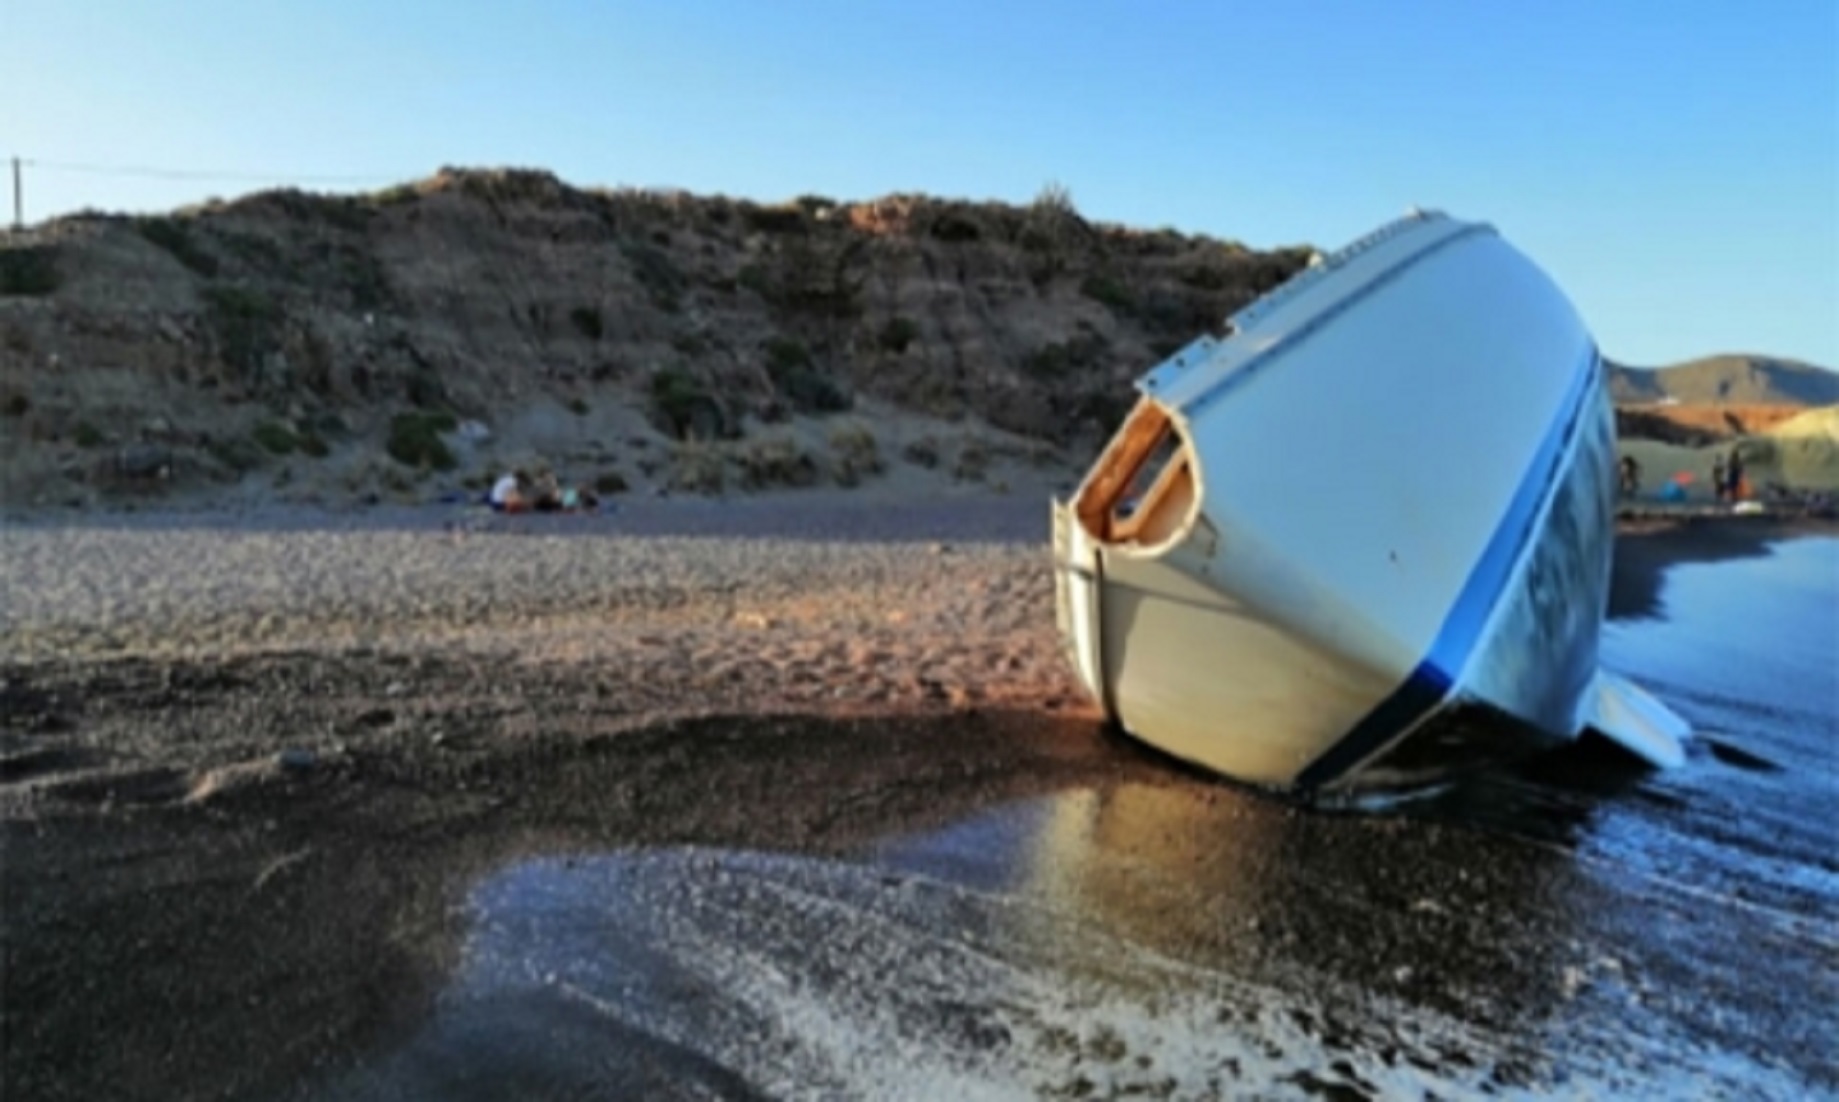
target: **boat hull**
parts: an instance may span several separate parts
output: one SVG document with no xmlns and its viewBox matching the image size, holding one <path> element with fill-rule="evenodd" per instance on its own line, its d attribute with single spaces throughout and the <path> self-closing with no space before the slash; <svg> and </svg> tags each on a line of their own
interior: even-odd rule
<svg viewBox="0 0 1839 1102">
<path fill-rule="evenodd" d="M 1628 710 L 1605 705 L 1596 656 L 1613 552 L 1614 435 L 1604 367 L 1587 332 L 1558 288 L 1488 228 L 1439 218 L 1409 219 L 1344 252 L 1277 299 L 1236 316 L 1231 337 L 1198 341 L 1141 379 L 1142 400 L 1074 497 L 1053 507 L 1059 627 L 1069 660 L 1088 691 L 1123 730 L 1182 759 L 1257 786 L 1312 792 L 1414 787 L 1570 740 L 1596 717 L 1655 713 L 1646 698 Z"/>
</svg>

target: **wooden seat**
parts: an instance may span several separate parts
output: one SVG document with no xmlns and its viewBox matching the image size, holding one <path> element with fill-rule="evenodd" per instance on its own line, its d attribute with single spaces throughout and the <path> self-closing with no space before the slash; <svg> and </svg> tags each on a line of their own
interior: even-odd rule
<svg viewBox="0 0 1839 1102">
<path fill-rule="evenodd" d="M 1082 527 L 1094 538 L 1107 543 L 1156 542 L 1173 533 L 1193 501 L 1193 475 L 1190 453 L 1163 408 L 1144 398 L 1109 445 L 1076 499 L 1075 512 Z M 1152 482 L 1140 495 L 1127 516 L 1118 515 L 1154 459 L 1163 461 Z"/>
</svg>

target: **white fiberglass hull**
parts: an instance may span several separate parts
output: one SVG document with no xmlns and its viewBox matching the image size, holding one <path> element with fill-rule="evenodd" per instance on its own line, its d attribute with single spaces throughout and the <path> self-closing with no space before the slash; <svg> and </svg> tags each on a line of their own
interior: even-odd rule
<svg viewBox="0 0 1839 1102">
<path fill-rule="evenodd" d="M 1683 724 L 1656 702 L 1597 670 L 1597 644 L 1607 599 L 1613 538 L 1614 427 L 1600 356 L 1566 298 L 1540 271 L 1486 226 L 1415 215 L 1356 244 L 1239 314 L 1227 339 L 1202 338 L 1140 380 L 1143 399 L 1072 500 L 1054 505 L 1060 631 L 1080 680 L 1124 730 L 1177 756 L 1249 783 L 1306 791 L 1403 787 L 1568 740 L 1593 724 L 1662 765 L 1677 761 Z"/>
</svg>

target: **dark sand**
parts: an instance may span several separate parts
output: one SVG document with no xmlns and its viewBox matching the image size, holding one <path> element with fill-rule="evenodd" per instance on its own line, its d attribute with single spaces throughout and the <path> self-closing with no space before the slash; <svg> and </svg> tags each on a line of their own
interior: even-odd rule
<svg viewBox="0 0 1839 1102">
<path fill-rule="evenodd" d="M 1124 787 L 1203 807 L 1225 800 L 1248 825 L 1310 815 L 1196 776 L 1099 729 L 1055 669 L 1051 604 L 1013 579 L 1046 566 L 994 549 L 987 560 L 921 544 L 912 517 L 882 521 L 901 549 L 875 570 L 848 564 L 834 590 L 815 582 L 802 620 L 792 589 L 770 615 L 799 625 L 772 663 L 729 662 L 718 686 L 696 648 L 637 663 L 629 639 L 576 642 L 541 661 L 512 662 L 477 638 L 367 647 L 336 639 L 310 646 L 310 622 L 287 643 L 202 655 L 90 653 L 15 656 L 0 672 L 4 987 L 0 1018 L 6 1098 L 271 1098 L 334 1075 L 363 1051 L 386 1050 L 415 1034 L 455 964 L 465 919 L 456 906 L 477 878 L 520 857 L 683 843 L 822 857 L 860 852 L 885 838 L 936 829 L 1022 798 Z M 1491 850 L 1487 834 L 1433 824 L 1410 842 L 1421 872 L 1401 872 L 1366 911 L 1379 926 L 1363 931 L 1317 906 L 1257 952 L 1294 959 L 1299 945 L 1356 984 L 1399 987 L 1455 1013 L 1513 1015 L 1512 999 L 1543 1000 L 1584 962 L 1542 954 L 1540 926 L 1486 902 L 1533 893 L 1564 864 L 1539 847 Z M 1763 555 L 1769 542 L 1804 529 L 1744 520 L 1631 527 L 1619 542 L 1613 608 L 1623 618 L 1655 615 L 1661 575 L 1672 565 Z M 1260 862 L 1297 861 L 1344 872 L 1396 862 L 1396 825 L 1348 832 L 1325 813 Z M 882 655 L 855 654 L 858 611 L 894 593 L 980 593 L 959 615 L 890 629 L 901 645 Z M 654 1055 L 619 1073 L 630 1091 L 671 1097 L 707 1080 L 722 1097 L 746 1093 L 716 1070 Z M 732 589 L 719 567 L 701 576 L 722 599 L 705 622 L 681 611 L 700 607 L 697 586 L 642 630 L 733 634 Z M 1831 1090 L 1792 1007 L 1750 990 L 1758 1005 L 1730 1010 L 1782 1026 L 1787 1062 Z M 1407 912 L 1457 869 L 1477 913 L 1464 934 Z M 866 664 L 865 691 L 825 705 L 784 690 L 789 675 L 836 675 Z M 738 538 L 716 514 L 659 512 L 643 523 L 720 543 Z M 1043 524 L 1003 502 L 996 543 L 1025 549 Z M 876 519 L 857 513 L 826 522 L 843 538 L 875 544 Z M 519 620 L 517 645 L 578 623 L 550 611 L 556 622 Z M 1483 1071 L 1510 1087 L 1528 1058 L 1510 1054 Z M 803 641 L 839 646 L 833 665 L 804 661 Z M 771 514 L 789 535 L 823 533 L 782 510 Z M 1019 628 L 989 608 L 1020 603 L 1032 622 Z M 1010 691 L 992 691 L 1004 660 L 1023 672 Z M 1493 992 L 1494 1010 L 1469 1007 L 1463 988 Z M 1439 991 L 1428 977 L 1444 970 L 1469 979 Z M 934 648 L 960 657 L 912 671 Z M 1374 958 L 1375 935 L 1397 951 Z"/>
</svg>

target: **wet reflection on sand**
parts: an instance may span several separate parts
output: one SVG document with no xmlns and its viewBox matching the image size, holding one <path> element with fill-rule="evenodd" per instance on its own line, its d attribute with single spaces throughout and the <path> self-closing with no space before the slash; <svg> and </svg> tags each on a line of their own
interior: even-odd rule
<svg viewBox="0 0 1839 1102">
<path fill-rule="evenodd" d="M 1685 1088 L 1662 1055 L 1677 1042 L 1663 1026 L 1580 1041 L 1578 987 L 1600 981 L 1563 948 L 1591 935 L 1553 920 L 1587 886 L 1549 849 L 1518 878 L 1479 877 L 1474 901 L 1450 891 L 1414 898 L 1388 875 L 1360 878 L 1332 855 L 1318 874 L 1302 863 L 1332 836 L 1285 825 L 1313 820 L 1258 813 L 1202 794 L 1129 784 L 1025 801 L 929 834 L 891 841 L 861 861 L 686 847 L 521 861 L 488 878 L 471 893 L 463 963 L 427 1027 L 406 1046 L 339 1086 L 338 1097 L 491 1098 L 513 1083 L 522 1097 L 739 1097 L 1018 1098 L 1145 1091 L 1166 1097 L 1309 1096 L 1332 1089 L 1367 1098 L 1549 1090 L 1566 1082 L 1626 1095 Z M 1790 1085 L 1753 1066 L 1736 1077 L 1765 1096 Z M 1539 916 L 1523 924 L 1498 917 L 1522 911 Z"/>
<path fill-rule="evenodd" d="M 1594 745 L 1382 815 L 1308 813 L 1179 773 L 1077 783 L 832 854 L 776 843 L 773 849 L 677 847 L 558 853 L 512 861 L 467 894 L 461 963 L 421 1031 L 328 1085 L 327 1097 L 491 1098 L 515 1085 L 520 1097 L 865 1097 L 888 1098 L 1179 1097 L 1808 1097 L 1839 1088 L 1818 1042 L 1833 987 L 1835 877 L 1813 808 L 1831 779 L 1825 681 L 1754 707 L 1729 694 L 1725 673 L 1691 665 L 1715 645 L 1691 645 L 1694 579 L 1676 590 L 1676 617 L 1619 629 L 1607 649 L 1620 670 L 1657 679 L 1729 753 L 1699 748 L 1684 770 L 1662 776 L 1625 768 Z M 1786 553 L 1752 584 L 1780 627 L 1802 585 L 1836 560 L 1830 541 Z M 1834 642 L 1812 621 L 1784 670 L 1831 658 Z M 1741 742 L 1772 762 L 1766 770 L 1735 756 Z"/>
</svg>

